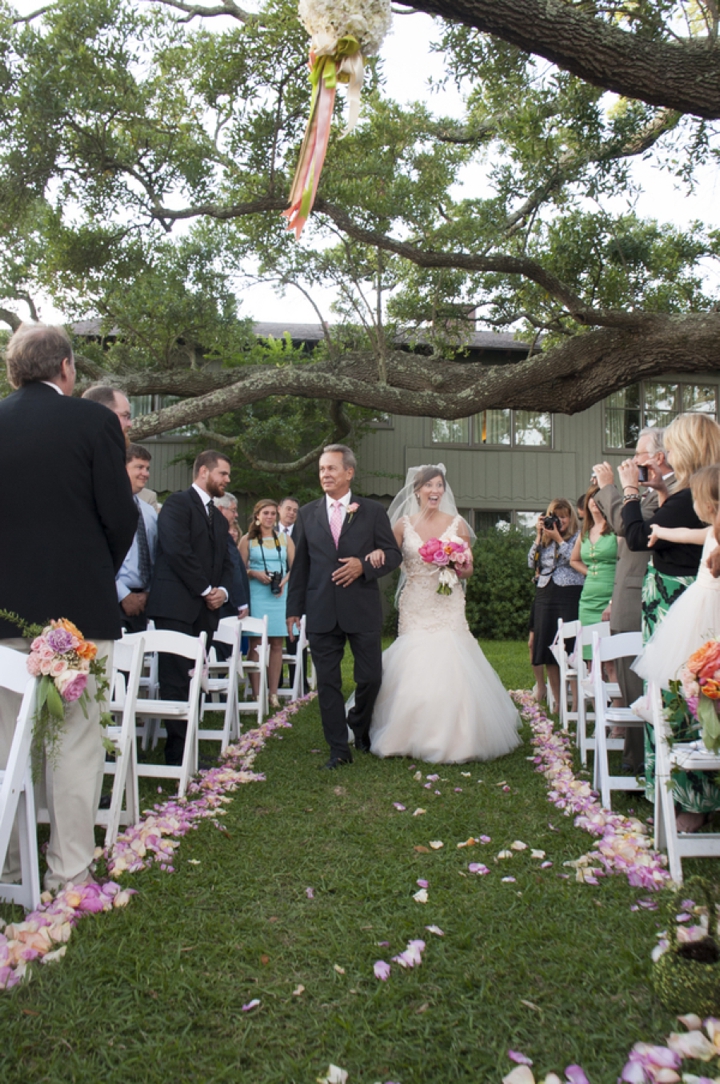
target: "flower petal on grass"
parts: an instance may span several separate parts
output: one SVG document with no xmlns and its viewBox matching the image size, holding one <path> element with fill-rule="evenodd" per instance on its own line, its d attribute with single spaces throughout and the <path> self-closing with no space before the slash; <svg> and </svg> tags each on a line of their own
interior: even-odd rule
<svg viewBox="0 0 720 1084">
<path fill-rule="evenodd" d="M 508 1050 L 508 1057 L 514 1062 L 520 1065 L 525 1065 L 529 1066 L 533 1064 L 533 1060 L 520 1052 Z"/>
<path fill-rule="evenodd" d="M 421 888 L 414 894 L 413 899 L 417 902 L 425 905 L 428 901 L 428 894 L 426 889 Z"/>
<path fill-rule="evenodd" d="M 437 840 L 429 841 L 430 848 L 434 850 L 438 850 L 444 847 L 444 842 Z"/>
<path fill-rule="evenodd" d="M 415 816 L 423 815 L 427 812 L 424 808 L 418 807 L 413 813 L 412 815 Z"/>
<path fill-rule="evenodd" d="M 298 986 L 292 991 L 292 996 L 300 996 L 304 992 L 305 988 L 302 984 L 298 984 Z"/>
<path fill-rule="evenodd" d="M 473 874 L 484 875 L 490 872 L 488 867 L 481 863 L 470 863 L 468 866 L 468 871 Z"/>
<path fill-rule="evenodd" d="M 569 1083 L 570 1084 L 589 1084 L 587 1076 L 581 1067 L 573 1064 L 565 1068 L 565 1074 Z"/>
<path fill-rule="evenodd" d="M 502 1078 L 502 1084 L 535 1084 L 535 1080 L 531 1069 L 525 1065 L 521 1065 L 515 1067 L 511 1072 Z"/>
<path fill-rule="evenodd" d="M 546 852 L 542 850 L 537 849 L 533 849 L 531 852 L 531 857 L 535 859 L 544 859 L 546 856 Z"/>
<path fill-rule="evenodd" d="M 334 966 L 334 970 L 339 974 L 344 975 L 346 972 L 344 968 L 339 965 L 336 964 L 332 966 Z"/>
<path fill-rule="evenodd" d="M 305 893 L 308 899 L 314 899 L 314 891 L 312 887 L 308 886 L 305 890 Z"/>
<path fill-rule="evenodd" d="M 393 802 L 393 805 L 395 809 L 401 812 L 406 811 L 406 807 L 401 803 L 397 802 Z"/>
<path fill-rule="evenodd" d="M 503 883 L 516 883 L 516 878 L 511 876 L 508 876 L 501 879 Z"/>
<path fill-rule="evenodd" d="M 443 937 L 444 933 L 442 929 L 435 925 L 429 925 L 424 928 L 428 931 L 438 936 Z"/>
<path fill-rule="evenodd" d="M 516 839 L 511 845 L 511 849 L 515 851 L 523 851 L 528 849 L 528 845 L 522 841 Z"/>
<path fill-rule="evenodd" d="M 241 1011 L 246 1012 L 250 1011 L 260 1006 L 261 1002 L 259 999 L 254 999 L 242 1006 Z"/>
<path fill-rule="evenodd" d="M 421 878 L 416 881 L 416 883 L 418 887 L 427 889 L 429 886 L 429 882 L 426 880 Z"/>
<path fill-rule="evenodd" d="M 694 1030 L 684 1033 L 672 1033 L 668 1038 L 667 1042 L 668 1048 L 682 1057 L 695 1059 L 708 1062 L 717 1052 L 714 1044 L 709 1041 L 701 1031 Z"/>
<path fill-rule="evenodd" d="M 700 1030 L 702 1026 L 702 1020 L 698 1015 L 692 1013 L 680 1016 L 677 1018 L 689 1031 Z"/>
<path fill-rule="evenodd" d="M 390 964 L 383 960 L 379 960 L 374 963 L 373 968 L 374 974 L 376 978 L 382 981 L 387 981 L 388 978 L 391 972 Z"/>
<path fill-rule="evenodd" d="M 497 858 L 502 860 L 512 858 L 514 853 L 506 848 L 498 853 Z"/>
<path fill-rule="evenodd" d="M 331 1063 L 326 1076 L 322 1078 L 317 1078 L 317 1084 L 346 1084 L 348 1077 L 348 1072 L 340 1067 L 336 1066 Z"/>
</svg>

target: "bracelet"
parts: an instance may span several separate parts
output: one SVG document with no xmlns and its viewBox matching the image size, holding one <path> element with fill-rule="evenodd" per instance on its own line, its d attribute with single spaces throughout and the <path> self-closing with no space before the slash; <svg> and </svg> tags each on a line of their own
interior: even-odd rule
<svg viewBox="0 0 720 1084">
<path fill-rule="evenodd" d="M 629 493 L 623 496 L 623 504 L 628 502 L 635 501 L 640 501 L 640 496 L 638 491 L 634 493 Z"/>
</svg>

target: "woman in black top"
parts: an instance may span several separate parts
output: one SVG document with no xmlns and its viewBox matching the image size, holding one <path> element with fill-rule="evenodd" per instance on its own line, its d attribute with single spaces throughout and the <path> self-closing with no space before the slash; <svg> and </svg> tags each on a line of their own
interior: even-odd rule
<svg viewBox="0 0 720 1084">
<path fill-rule="evenodd" d="M 647 550 L 653 523 L 663 527 L 701 529 L 705 526 L 695 513 L 689 481 L 692 474 L 702 467 L 720 463 L 720 427 L 713 419 L 701 414 L 686 414 L 676 418 L 666 430 L 664 437 L 666 455 L 674 474 L 665 490 L 659 490 L 660 506 L 652 518 L 644 522 L 640 510 L 637 466 L 632 459 L 625 461 L 618 470 L 625 497 L 622 512 L 627 545 L 633 550 Z M 648 640 L 673 603 L 696 578 L 703 546 L 665 541 L 657 539 L 651 549 L 652 555 L 642 587 L 642 621 L 643 643 Z M 704 773 L 680 773 L 672 778 L 676 805 L 683 811 L 678 814 L 678 831 L 696 831 L 705 821 L 707 813 L 719 807 L 718 792 Z M 645 728 L 645 758 L 646 796 L 654 802 L 654 773 L 655 756 L 652 730 Z M 679 738 L 685 726 L 684 722 L 676 733 Z"/>
</svg>

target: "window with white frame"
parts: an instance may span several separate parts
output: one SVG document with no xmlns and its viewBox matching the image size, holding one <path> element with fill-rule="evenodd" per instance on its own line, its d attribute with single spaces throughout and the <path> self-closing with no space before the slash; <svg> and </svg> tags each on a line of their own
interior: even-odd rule
<svg viewBox="0 0 720 1084">
<path fill-rule="evenodd" d="M 605 401 L 605 446 L 610 449 L 627 450 L 635 448 L 640 430 L 649 427 L 666 427 L 679 413 L 696 412 L 706 413 L 713 418 L 717 418 L 717 386 L 698 383 L 656 381 L 643 381 L 612 393 Z"/>
<path fill-rule="evenodd" d="M 475 447 L 523 447 L 528 446 L 552 448 L 552 414 L 544 412 L 504 409 L 492 409 L 478 413 L 472 417 L 454 420 L 432 419 L 431 438 L 433 444 L 456 444 Z"/>
</svg>

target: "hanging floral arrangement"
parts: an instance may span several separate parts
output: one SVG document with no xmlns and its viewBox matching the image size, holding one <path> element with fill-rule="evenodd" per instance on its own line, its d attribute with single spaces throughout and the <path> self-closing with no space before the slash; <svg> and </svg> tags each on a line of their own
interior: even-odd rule
<svg viewBox="0 0 720 1084">
<path fill-rule="evenodd" d="M 337 84 L 344 83 L 348 88 L 348 120 L 344 135 L 351 133 L 357 123 L 366 57 L 377 54 L 391 23 L 391 0 L 299 0 L 298 10 L 300 19 L 311 36 L 309 66 L 312 89 L 310 113 L 290 194 L 288 210 L 282 212 L 288 219 L 288 229 L 294 230 L 298 240 L 313 206 L 327 149 Z"/>
</svg>

